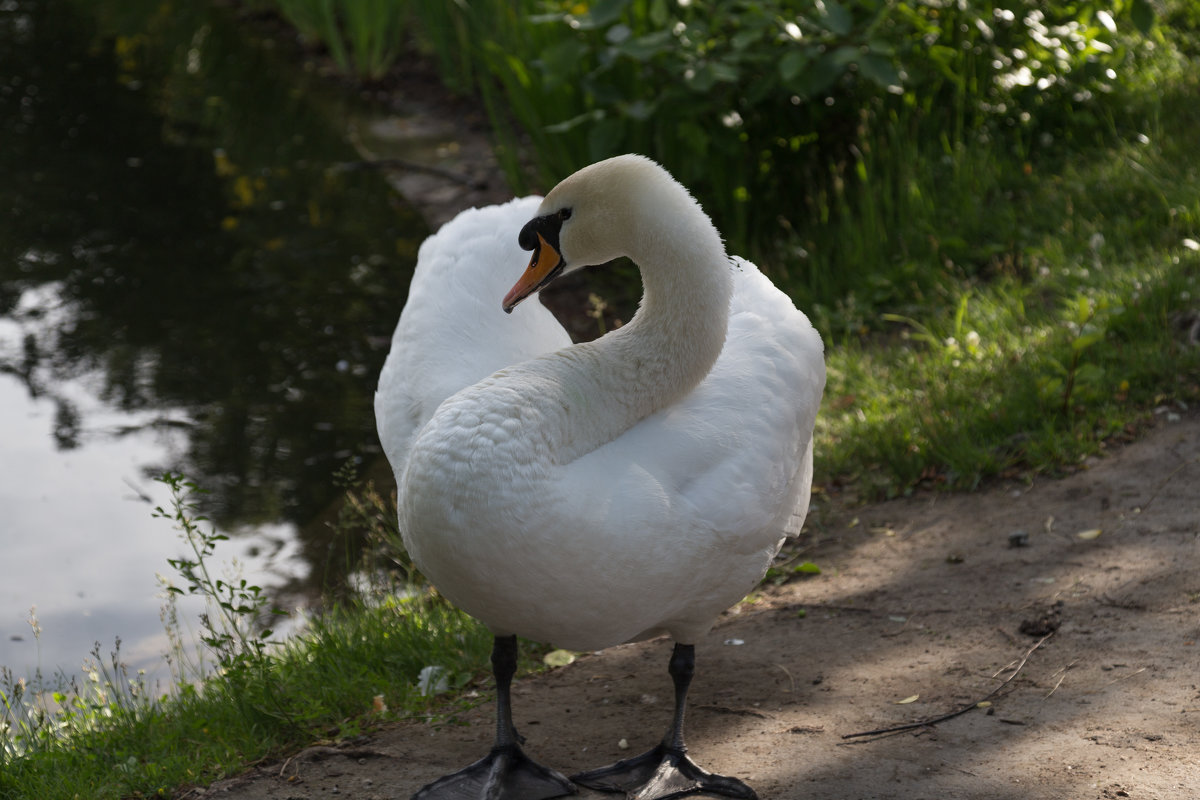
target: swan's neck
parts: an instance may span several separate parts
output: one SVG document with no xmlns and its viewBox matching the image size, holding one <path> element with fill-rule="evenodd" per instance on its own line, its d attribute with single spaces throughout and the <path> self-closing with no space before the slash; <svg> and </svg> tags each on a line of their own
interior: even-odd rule
<svg viewBox="0 0 1200 800">
<path fill-rule="evenodd" d="M 631 253 L 642 274 L 644 296 L 638 311 L 629 323 L 595 341 L 567 348 L 553 357 L 562 380 L 563 392 L 560 425 L 551 425 L 552 449 L 559 464 L 573 460 L 612 440 L 649 415 L 682 399 L 706 377 L 724 347 L 732 288 L 731 266 L 716 230 L 697 207 L 698 218 L 693 226 L 671 231 L 645 231 L 635 238 L 642 243 Z"/>
</svg>

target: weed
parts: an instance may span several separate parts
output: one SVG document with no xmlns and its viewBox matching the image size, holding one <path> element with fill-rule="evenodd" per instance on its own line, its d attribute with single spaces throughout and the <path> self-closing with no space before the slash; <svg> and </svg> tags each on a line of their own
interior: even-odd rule
<svg viewBox="0 0 1200 800">
<path fill-rule="evenodd" d="M 1085 351 L 1104 340 L 1106 333 L 1106 322 L 1112 316 L 1121 313 L 1120 306 L 1111 305 L 1106 298 L 1094 299 L 1082 296 L 1065 304 L 1066 326 L 1070 333 L 1069 346 L 1070 355 L 1066 365 L 1051 356 L 1046 362 L 1054 369 L 1054 373 L 1039 380 L 1039 391 L 1044 398 L 1059 396 L 1063 415 L 1072 415 L 1081 392 L 1089 399 L 1100 390 L 1105 377 L 1105 370 L 1097 364 L 1083 362 Z"/>
<path fill-rule="evenodd" d="M 179 474 L 166 473 L 158 479 L 171 492 L 171 512 L 156 507 L 152 516 L 172 521 L 193 556 L 167 560 L 185 582 L 186 590 L 168 583 L 165 590 L 174 595 L 190 594 L 203 596 L 210 604 L 210 610 L 201 615 L 201 641 L 213 651 L 222 667 L 228 669 L 263 660 L 270 643 L 269 638 L 273 632 L 270 628 L 258 629 L 257 624 L 261 614 L 270 603 L 262 588 L 241 578 L 232 581 L 212 577 L 208 568 L 208 561 L 219 542 L 229 540 L 210 525 L 206 531 L 201 524 L 209 521 L 199 513 L 192 496 L 203 491 Z M 284 611 L 272 607 L 270 614 L 287 615 Z"/>
</svg>

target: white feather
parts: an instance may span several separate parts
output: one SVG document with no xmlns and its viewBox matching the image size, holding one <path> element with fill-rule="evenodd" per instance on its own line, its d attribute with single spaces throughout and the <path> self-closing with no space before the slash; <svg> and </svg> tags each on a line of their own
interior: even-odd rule
<svg viewBox="0 0 1200 800">
<path fill-rule="evenodd" d="M 573 649 L 591 650 L 664 632 L 689 645 L 709 629 L 718 614 L 755 587 L 786 536 L 798 533 L 808 508 L 812 471 L 812 430 L 825 379 L 822 344 L 808 320 L 752 263 L 727 257 L 715 230 L 696 202 L 660 167 L 638 156 L 602 162 L 574 175 L 546 196 L 463 213 L 425 243 L 375 400 L 380 437 L 397 476 L 401 527 L 410 555 L 442 593 L 500 635 L 515 634 Z M 631 323 L 589 344 L 569 345 L 567 335 L 538 302 L 525 302 L 508 317 L 499 302 L 527 259 L 514 243 L 524 222 L 567 206 L 573 215 L 562 229 L 562 252 L 570 269 L 628 253 L 642 268 L 647 295 Z"/>
</svg>

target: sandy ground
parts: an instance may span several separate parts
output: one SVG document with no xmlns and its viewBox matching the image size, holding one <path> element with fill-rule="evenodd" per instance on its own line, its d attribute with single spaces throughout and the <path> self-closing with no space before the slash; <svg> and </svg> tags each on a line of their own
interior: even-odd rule
<svg viewBox="0 0 1200 800">
<path fill-rule="evenodd" d="M 698 651 L 688 734 L 692 756 L 707 768 L 744 779 L 766 800 L 969 798 L 1025 800 L 1092 798 L 1182 799 L 1200 796 L 1200 415 L 1167 422 L 1165 416 L 1144 438 L 1062 480 L 999 486 L 971 495 L 930 495 L 820 515 L 804 538 L 801 558 L 821 565 L 822 573 L 771 588 L 724 616 Z M 518 681 L 514 689 L 515 718 L 532 756 L 566 773 L 605 764 L 653 746 L 668 722 L 672 691 L 665 671 L 671 643 L 661 639 L 584 655 L 567 667 Z M 423 784 L 482 756 L 491 744 L 494 706 L 490 697 L 472 708 L 450 707 L 432 721 L 401 724 L 349 745 L 319 746 L 186 796 L 243 800 L 328 798 L 407 798 Z M 845 739 L 845 735 L 932 718 L 991 697 L 991 704 L 938 723 L 887 735 Z M 580 798 L 612 797 L 583 791 Z"/>
</svg>

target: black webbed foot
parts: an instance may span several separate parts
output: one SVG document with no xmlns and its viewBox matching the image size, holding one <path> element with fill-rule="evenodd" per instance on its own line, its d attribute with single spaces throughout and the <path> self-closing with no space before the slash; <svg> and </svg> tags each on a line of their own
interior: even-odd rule
<svg viewBox="0 0 1200 800">
<path fill-rule="evenodd" d="M 574 775 L 571 779 L 577 784 L 600 791 L 625 792 L 628 800 L 664 800 L 695 795 L 714 795 L 742 800 L 757 800 L 757 795 L 748 785 L 734 778 L 710 773 L 698 766 L 683 752 L 661 744 L 642 755 L 620 761 L 614 764 Z"/>
<path fill-rule="evenodd" d="M 497 686 L 497 726 L 495 743 L 490 753 L 482 759 L 459 771 L 443 777 L 425 786 L 414 795 L 412 800 L 543 800 L 577 793 L 576 787 L 564 776 L 530 759 L 519 746 L 522 741 L 512 723 L 511 706 L 511 681 L 516 670 L 517 644 L 515 636 L 495 637 L 492 655 L 492 664 Z"/>
<path fill-rule="evenodd" d="M 737 779 L 707 772 L 688 757 L 683 733 L 687 694 L 695 668 L 694 646 L 676 643 L 668 668 L 675 687 L 675 708 L 672 723 L 661 744 L 642 755 L 573 776 L 573 780 L 580 785 L 599 790 L 625 792 L 628 800 L 665 800 L 696 795 L 714 795 L 742 800 L 757 800 L 757 795 L 749 786 Z"/>
<path fill-rule="evenodd" d="M 424 787 L 413 796 L 412 800 L 543 800 L 577 793 L 576 788 L 566 777 L 530 759 L 516 744 L 495 748 L 484 758 L 457 772 L 443 777 Z"/>
</svg>

